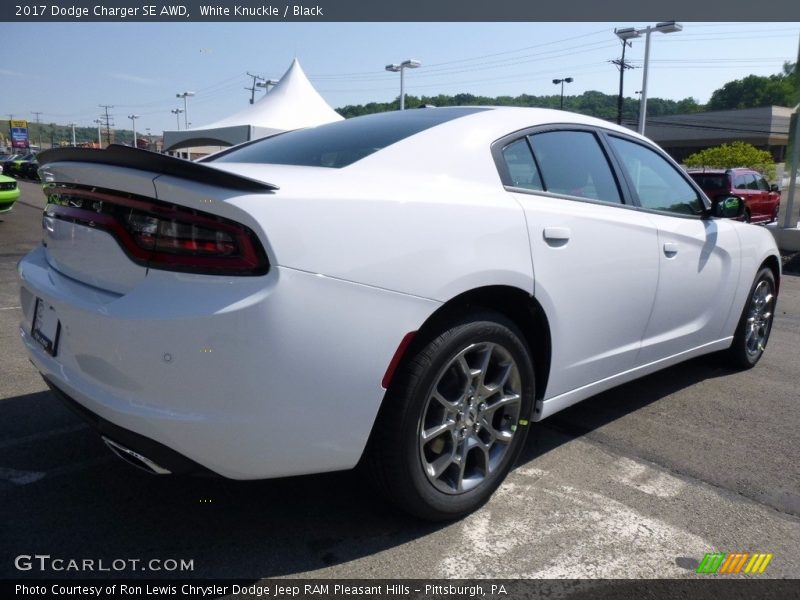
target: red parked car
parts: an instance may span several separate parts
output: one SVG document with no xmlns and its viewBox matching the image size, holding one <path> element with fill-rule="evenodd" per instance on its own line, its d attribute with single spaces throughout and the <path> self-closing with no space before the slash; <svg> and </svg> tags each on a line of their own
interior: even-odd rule
<svg viewBox="0 0 800 600">
<path fill-rule="evenodd" d="M 736 195 L 744 198 L 746 207 L 744 217 L 745 222 L 764 223 L 770 223 L 777 220 L 780 204 L 780 194 L 776 185 L 769 185 L 766 180 L 759 172 L 745 168 L 734 168 L 730 169 L 716 169 L 688 170 L 689 174 L 692 178 L 711 200 L 718 196 Z"/>
</svg>

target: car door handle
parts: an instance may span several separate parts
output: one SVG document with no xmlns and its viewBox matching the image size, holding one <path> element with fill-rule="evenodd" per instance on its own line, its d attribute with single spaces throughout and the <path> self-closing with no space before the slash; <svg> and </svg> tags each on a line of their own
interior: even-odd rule
<svg viewBox="0 0 800 600">
<path fill-rule="evenodd" d="M 565 227 L 545 227 L 543 234 L 545 241 L 552 246 L 563 246 L 569 241 L 571 233 L 570 229 Z"/>
<path fill-rule="evenodd" d="M 674 243 L 668 242 L 664 244 L 663 249 L 664 253 L 667 257 L 671 257 L 675 256 L 678 252 L 678 245 Z"/>
</svg>

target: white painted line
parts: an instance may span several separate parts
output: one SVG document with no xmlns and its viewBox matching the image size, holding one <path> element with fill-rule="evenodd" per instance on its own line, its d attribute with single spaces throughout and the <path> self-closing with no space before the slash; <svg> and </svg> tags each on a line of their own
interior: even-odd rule
<svg viewBox="0 0 800 600">
<path fill-rule="evenodd" d="M 81 423 L 81 424 L 54 429 L 4 441 L 0 442 L 0 449 L 2 449 L 18 445 L 23 445 L 28 444 L 56 436 L 76 432 L 88 428 L 88 425 Z"/>
<path fill-rule="evenodd" d="M 22 307 L 20 306 L 12 306 L 10 307 L 0 307 L 0 310 L 14 310 L 19 309 Z"/>
<path fill-rule="evenodd" d="M 54 468 L 45 472 L 31 471 L 24 471 L 0 467 L 0 482 L 5 481 L 12 483 L 18 486 L 22 486 L 38 482 L 46 477 L 49 478 L 60 476 L 118 461 L 119 459 L 110 454 L 91 459 Z"/>
<path fill-rule="evenodd" d="M 45 477 L 45 473 L 36 471 L 21 471 L 13 469 L 0 467 L 0 480 L 5 480 L 20 486 L 33 483 Z"/>
<path fill-rule="evenodd" d="M 114 462 L 125 462 L 110 453 L 106 455 L 76 463 L 69 464 L 49 470 L 45 473 L 47 477 L 51 477 L 63 475 L 87 469 L 93 468 L 97 466 Z M 122 466 L 131 469 L 130 465 L 123 464 Z"/>
</svg>

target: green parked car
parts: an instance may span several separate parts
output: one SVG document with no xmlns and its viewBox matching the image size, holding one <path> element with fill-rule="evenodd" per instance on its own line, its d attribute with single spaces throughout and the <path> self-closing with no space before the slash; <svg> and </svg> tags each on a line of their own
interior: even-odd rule
<svg viewBox="0 0 800 600">
<path fill-rule="evenodd" d="M 0 175 L 0 214 L 9 212 L 20 195 L 20 190 L 15 179 L 4 175 Z"/>
</svg>

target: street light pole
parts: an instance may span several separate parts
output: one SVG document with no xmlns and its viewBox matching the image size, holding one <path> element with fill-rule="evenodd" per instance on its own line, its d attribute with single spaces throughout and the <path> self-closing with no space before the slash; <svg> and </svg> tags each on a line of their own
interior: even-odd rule
<svg viewBox="0 0 800 600">
<path fill-rule="evenodd" d="M 184 91 L 186 92 L 176 94 L 176 98 L 183 98 L 184 104 L 184 110 L 183 108 L 184 115 L 185 129 L 188 129 L 188 109 L 187 98 L 195 95 L 195 93 L 190 91 Z"/>
<path fill-rule="evenodd" d="M 98 145 L 101 149 L 102 147 L 102 141 L 101 130 L 102 120 L 98 119 L 92 121 L 97 124 L 98 128 Z"/>
<path fill-rule="evenodd" d="M 41 145 L 41 134 L 40 115 L 43 114 L 41 111 L 32 111 L 32 114 L 36 115 L 37 132 L 38 138 L 38 144 L 39 150 L 40 152 L 42 148 Z"/>
<path fill-rule="evenodd" d="M 553 83 L 557 85 L 559 84 L 561 85 L 560 102 L 560 110 L 563 110 L 564 92 L 564 83 L 570 83 L 575 80 L 571 77 L 559 79 L 552 79 Z"/>
<path fill-rule="evenodd" d="M 176 108 L 178 109 L 172 109 L 171 112 L 176 115 L 176 121 L 177 129 L 180 130 L 180 120 L 179 115 L 185 111 L 182 109 Z"/>
<path fill-rule="evenodd" d="M 76 125 L 73 121 L 73 123 L 70 123 L 72 136 L 71 138 L 72 146 L 75 147 L 76 145 L 76 134 L 75 129 Z"/>
<path fill-rule="evenodd" d="M 256 82 L 256 87 L 263 88 L 265 89 L 265 93 L 269 93 L 270 89 L 270 86 L 274 86 L 278 84 L 279 80 L 267 79 L 263 81 Z"/>
<path fill-rule="evenodd" d="M 797 173 L 800 166 L 800 103 L 793 110 L 794 114 L 790 118 L 790 133 L 793 125 L 792 154 L 788 167 L 789 171 L 789 188 L 787 194 L 787 202 L 783 224 L 784 229 L 794 228 L 798 224 L 794 220 L 793 210 L 796 192 L 798 188 L 798 180 Z"/>
<path fill-rule="evenodd" d="M 649 26 L 638 29 L 632 27 L 620 29 L 615 29 L 615 34 L 624 42 L 630 39 L 640 37 L 645 33 L 645 53 L 643 69 L 643 81 L 642 85 L 638 127 L 638 132 L 644 136 L 646 121 L 647 99 L 647 91 L 650 45 L 650 34 L 654 31 L 665 33 L 679 32 L 684 27 L 675 21 L 658 22 L 655 26 Z"/>
<path fill-rule="evenodd" d="M 404 110 L 405 108 L 404 76 L 404 70 L 407 68 L 417 68 L 421 66 L 421 61 L 410 59 L 398 64 L 385 65 L 385 70 L 387 71 L 400 73 L 400 110 Z"/>
<path fill-rule="evenodd" d="M 652 31 L 652 27 L 647 27 L 645 37 L 645 52 L 643 72 L 642 90 L 639 116 L 638 131 L 641 135 L 644 135 L 647 111 L 647 91 L 648 75 L 649 71 L 648 67 L 649 63 L 650 43 L 650 35 Z"/>
<path fill-rule="evenodd" d="M 133 136 L 133 147 L 138 149 L 137 136 L 136 131 L 135 120 L 141 116 L 134 114 L 132 114 L 127 117 L 132 120 Z"/>
</svg>

